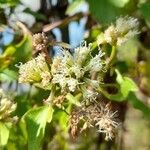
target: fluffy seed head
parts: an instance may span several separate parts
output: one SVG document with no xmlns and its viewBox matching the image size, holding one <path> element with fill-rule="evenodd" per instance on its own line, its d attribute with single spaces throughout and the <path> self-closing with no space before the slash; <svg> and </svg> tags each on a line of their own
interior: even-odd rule
<svg viewBox="0 0 150 150">
<path fill-rule="evenodd" d="M 105 134 L 105 140 L 110 140 L 115 137 L 116 131 L 117 129 L 119 124 L 118 123 L 115 119 L 116 117 L 116 112 L 112 112 L 110 109 L 110 103 L 109 103 L 106 105 L 105 105 L 101 103 L 97 102 L 98 103 L 92 103 L 91 105 L 87 106 L 82 106 L 82 107 L 78 109 L 74 109 L 72 113 L 71 118 L 70 124 L 71 130 L 71 135 L 72 133 L 74 137 L 75 132 L 76 134 L 78 130 L 82 131 L 86 129 L 87 128 L 94 128 L 92 127 L 98 128 L 98 132 Z M 82 122 L 84 121 L 83 127 L 80 127 L 79 125 L 82 120 Z"/>
</svg>

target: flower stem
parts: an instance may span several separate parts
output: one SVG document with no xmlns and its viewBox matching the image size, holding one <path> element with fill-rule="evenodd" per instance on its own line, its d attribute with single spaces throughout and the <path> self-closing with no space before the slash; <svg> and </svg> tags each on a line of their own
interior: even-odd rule
<svg viewBox="0 0 150 150">
<path fill-rule="evenodd" d="M 46 101 L 46 102 L 51 103 L 52 103 L 53 97 L 54 99 L 55 91 L 55 86 L 52 86 L 52 88 L 49 96 L 47 100 Z"/>
<path fill-rule="evenodd" d="M 116 51 L 116 47 L 114 46 L 112 46 L 112 49 L 110 57 L 108 63 L 106 65 L 106 69 L 109 69 L 113 64 L 116 57 L 116 53 L 117 55 Z"/>
</svg>

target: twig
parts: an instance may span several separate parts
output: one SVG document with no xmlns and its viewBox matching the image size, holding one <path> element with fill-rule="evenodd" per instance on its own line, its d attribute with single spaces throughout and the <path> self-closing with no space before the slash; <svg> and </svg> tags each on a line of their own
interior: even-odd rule
<svg viewBox="0 0 150 150">
<path fill-rule="evenodd" d="M 57 21 L 53 23 L 48 24 L 43 27 L 43 32 L 47 32 L 57 27 L 61 27 L 66 25 L 70 22 L 76 20 L 78 20 L 83 17 L 88 15 L 89 14 L 78 13 L 72 16 L 70 16 L 62 20 Z"/>
</svg>

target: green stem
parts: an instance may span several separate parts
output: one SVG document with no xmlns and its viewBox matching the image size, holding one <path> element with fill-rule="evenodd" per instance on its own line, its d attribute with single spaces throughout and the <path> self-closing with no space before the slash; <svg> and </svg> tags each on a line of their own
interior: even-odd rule
<svg viewBox="0 0 150 150">
<path fill-rule="evenodd" d="M 97 89 L 98 92 L 103 94 L 103 95 L 109 99 L 110 99 L 110 97 L 109 93 L 100 87 L 98 88 Z"/>
<path fill-rule="evenodd" d="M 55 92 L 55 86 L 52 86 L 50 94 L 47 100 L 46 101 L 50 103 L 51 103 L 54 98 Z"/>
<path fill-rule="evenodd" d="M 112 46 L 112 49 L 110 57 L 108 62 L 106 66 L 106 69 L 109 69 L 113 64 L 116 57 L 116 53 L 117 55 L 116 51 L 116 47 L 114 46 Z"/>
<path fill-rule="evenodd" d="M 113 87 L 118 88 L 118 85 L 115 83 L 106 83 L 104 84 L 99 85 L 102 87 Z"/>
<path fill-rule="evenodd" d="M 94 50 L 98 45 L 97 46 L 97 41 L 96 41 L 92 43 L 92 48 L 90 49 Z"/>
</svg>

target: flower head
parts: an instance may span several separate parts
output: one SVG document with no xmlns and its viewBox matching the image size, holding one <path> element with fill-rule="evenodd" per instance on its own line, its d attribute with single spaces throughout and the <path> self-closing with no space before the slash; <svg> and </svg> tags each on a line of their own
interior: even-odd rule
<svg viewBox="0 0 150 150">
<path fill-rule="evenodd" d="M 101 42 L 98 44 L 104 43 L 104 42 L 108 43 L 112 45 L 116 45 L 119 46 L 123 44 L 125 42 L 139 33 L 138 29 L 139 23 L 137 19 L 132 17 L 124 16 L 126 17 L 121 17 L 117 19 L 115 24 L 113 24 L 106 29 L 103 36 L 103 41 L 101 36 L 99 36 L 100 40 L 97 41 Z"/>
<path fill-rule="evenodd" d="M 7 95 L 6 97 L 6 95 L 2 89 L 0 89 L 0 122 L 1 120 L 7 122 L 8 121 L 12 122 L 16 121 L 17 117 L 15 116 L 16 117 L 11 117 L 11 113 L 15 111 L 17 106 L 17 104 L 13 103 Z"/>
<path fill-rule="evenodd" d="M 74 58 L 76 61 L 78 65 L 82 65 L 82 63 L 86 60 L 88 55 L 90 54 L 91 50 L 92 44 L 87 45 L 86 41 L 83 41 L 80 45 L 79 47 L 75 48 L 74 53 Z"/>
<path fill-rule="evenodd" d="M 85 81 L 88 79 L 91 80 L 91 73 L 95 71 L 96 72 L 98 72 L 103 71 L 104 65 L 105 64 L 102 58 L 104 54 L 102 51 L 98 51 L 100 52 L 96 55 L 94 56 L 91 55 L 91 45 L 92 44 L 88 45 L 86 43 L 85 41 L 84 44 L 79 46 L 78 48 L 75 48 L 74 53 L 72 56 L 69 52 L 70 51 L 63 51 L 61 56 L 54 57 L 53 62 L 51 68 L 52 75 L 53 77 L 52 82 L 55 84 L 59 84 L 62 90 L 66 90 L 65 89 L 70 91 L 73 92 L 82 84 L 86 84 L 90 83 Z"/>
<path fill-rule="evenodd" d="M 89 72 L 98 72 L 103 70 L 105 63 L 105 62 L 101 60 L 103 59 L 101 59 L 105 53 L 103 53 L 100 49 L 99 52 L 96 56 L 92 58 L 86 68 L 89 70 L 91 71 Z"/>
<path fill-rule="evenodd" d="M 45 55 L 44 54 L 40 54 L 39 56 L 34 59 L 31 60 L 24 64 L 19 67 L 19 82 L 22 83 L 36 83 L 41 82 L 43 86 L 47 86 L 49 83 L 51 78 L 51 74 L 50 74 L 48 66 L 45 59 Z"/>
</svg>

